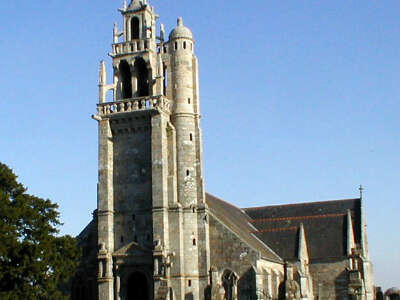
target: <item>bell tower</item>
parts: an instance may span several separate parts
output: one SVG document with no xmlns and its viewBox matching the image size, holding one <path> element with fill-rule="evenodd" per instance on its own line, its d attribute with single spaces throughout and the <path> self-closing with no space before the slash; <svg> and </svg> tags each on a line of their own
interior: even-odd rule
<svg viewBox="0 0 400 300">
<path fill-rule="evenodd" d="M 123 19 L 122 31 L 114 24 L 112 52 L 113 83 L 107 84 L 105 63 L 101 61 L 99 79 L 99 101 L 94 119 L 98 121 L 99 147 L 98 202 L 97 218 L 98 222 L 98 292 L 100 300 L 131 299 L 153 300 L 160 299 L 204 299 L 209 280 L 210 263 L 209 258 L 208 211 L 205 201 L 202 160 L 202 143 L 200 124 L 198 65 L 194 50 L 194 41 L 192 33 L 184 24 L 182 18 L 178 19 L 177 25 L 166 40 L 164 25 L 156 34 L 156 21 L 158 17 L 146 0 L 132 0 L 129 5 L 125 2 L 121 11 Z"/>
</svg>

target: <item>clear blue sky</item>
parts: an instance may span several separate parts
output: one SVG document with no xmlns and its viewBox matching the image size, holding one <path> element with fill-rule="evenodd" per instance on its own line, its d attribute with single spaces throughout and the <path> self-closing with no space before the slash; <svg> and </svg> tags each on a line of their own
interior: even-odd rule
<svg viewBox="0 0 400 300">
<path fill-rule="evenodd" d="M 399 209 L 400 129 L 399 117 L 400 107 L 400 4 L 399 0 L 371 1 L 359 0 L 305 1 L 170 1 L 152 0 L 168 31 L 175 25 L 177 16 L 183 16 L 186 25 L 193 29 L 196 41 L 196 52 L 200 62 L 206 187 L 208 191 L 241 207 L 358 197 L 358 184 L 364 184 L 371 257 L 375 267 L 376 283 L 386 288 L 400 285 L 400 213 Z M 0 160 L 13 168 L 30 192 L 58 203 L 64 225 L 60 232 L 76 235 L 88 223 L 96 206 L 97 156 L 97 123 L 89 118 L 95 112 L 97 97 L 98 63 L 107 57 L 112 39 L 113 21 L 121 21 L 117 8 L 121 7 L 123 1 L 109 0 L 48 0 L 24 1 L 0 1 L 0 81 L 2 86 L 0 124 L 3 129 L 0 144 Z"/>
</svg>

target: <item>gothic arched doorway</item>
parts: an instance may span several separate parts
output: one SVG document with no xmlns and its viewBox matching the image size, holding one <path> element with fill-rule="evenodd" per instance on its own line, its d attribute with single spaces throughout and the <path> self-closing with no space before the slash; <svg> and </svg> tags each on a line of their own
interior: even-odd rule
<svg viewBox="0 0 400 300">
<path fill-rule="evenodd" d="M 142 273 L 136 272 L 132 274 L 131 274 L 127 282 L 127 299 L 130 300 L 149 300 L 148 283 L 146 276 Z"/>
</svg>

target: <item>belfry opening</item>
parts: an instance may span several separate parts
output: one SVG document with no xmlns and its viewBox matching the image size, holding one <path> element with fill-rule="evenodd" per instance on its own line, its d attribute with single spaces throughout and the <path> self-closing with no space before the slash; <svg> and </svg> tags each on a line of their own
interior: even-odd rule
<svg viewBox="0 0 400 300">
<path fill-rule="evenodd" d="M 137 97 L 149 96 L 149 72 L 146 63 L 143 59 L 144 58 L 139 58 L 135 60 L 134 67 L 135 76 L 137 81 Z"/>
<path fill-rule="evenodd" d="M 139 19 L 137 17 L 133 17 L 131 20 L 130 24 L 131 26 L 131 40 L 139 39 Z"/>
<path fill-rule="evenodd" d="M 129 64 L 126 60 L 122 60 L 119 65 L 119 72 L 121 85 L 121 95 L 122 99 L 132 98 L 132 77 Z"/>
</svg>

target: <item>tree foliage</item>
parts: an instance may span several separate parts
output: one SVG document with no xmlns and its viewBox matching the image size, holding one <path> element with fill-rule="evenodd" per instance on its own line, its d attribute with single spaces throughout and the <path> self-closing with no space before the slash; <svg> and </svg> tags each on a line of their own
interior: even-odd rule
<svg viewBox="0 0 400 300">
<path fill-rule="evenodd" d="M 59 236 L 57 227 L 61 225 L 59 218 L 58 205 L 46 200 L 28 194 L 26 188 L 17 181 L 17 176 L 4 164 L 0 163 L 0 299 L 67 299 L 60 290 L 60 286 L 66 283 L 73 274 L 79 259 L 79 251 L 75 239 L 69 236 Z"/>
</svg>

